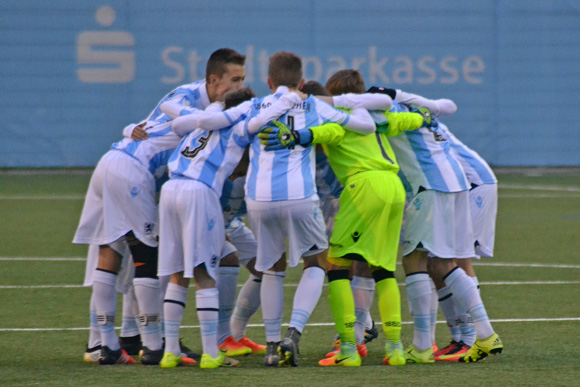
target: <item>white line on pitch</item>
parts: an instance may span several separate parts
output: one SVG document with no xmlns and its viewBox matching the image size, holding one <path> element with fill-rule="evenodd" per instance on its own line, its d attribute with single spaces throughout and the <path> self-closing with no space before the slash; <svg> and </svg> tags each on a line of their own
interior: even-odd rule
<svg viewBox="0 0 580 387">
<path fill-rule="evenodd" d="M 580 281 L 505 281 L 487 282 L 479 282 L 479 285 L 487 286 L 510 285 L 561 285 L 580 284 Z M 0 290 L 3 289 L 45 289 L 52 288 L 56 289 L 63 288 L 83 288 L 89 286 L 79 285 L 27 285 L 23 286 L 19 285 L 6 285 L 0 286 Z M 296 287 L 299 285 L 295 283 L 288 284 L 284 284 L 283 287 Z M 405 286 L 405 283 L 398 283 L 399 286 Z M 238 284 L 237 287 L 242 287 L 244 284 Z M 191 288 L 195 285 L 190 285 Z M 327 287 L 327 284 L 323 285 Z"/>
<path fill-rule="evenodd" d="M 551 264 L 517 263 L 495 263 L 487 262 L 477 261 L 472 264 L 478 266 L 488 266 L 511 267 L 522 267 L 545 268 L 559 268 L 576 269 L 580 269 L 580 265 Z M 86 258 L 76 257 L 72 258 L 56 257 L 41 258 L 37 257 L 0 257 L 0 261 L 80 261 L 86 261 Z M 398 265 L 401 265 L 401 262 L 397 262 Z"/>
<path fill-rule="evenodd" d="M 495 319 L 489 320 L 493 323 L 527 322 L 553 322 L 580 321 L 580 317 L 572 317 L 568 318 L 541 318 L 519 319 Z M 75 327 L 71 328 L 0 328 L 0 332 L 39 332 L 62 331 L 84 331 L 89 330 L 89 327 Z M 312 327 L 334 326 L 334 322 L 324 322 L 320 323 L 309 323 L 305 325 Z M 183 329 L 199 329 L 200 325 L 185 325 L 180 327 Z M 264 327 L 264 324 L 248 324 L 248 327 Z M 403 325 L 410 325 L 414 323 L 411 321 L 402 322 Z M 437 324 L 446 324 L 446 321 L 437 321 Z M 381 325 L 381 322 L 376 322 L 377 325 Z M 119 330 L 120 326 L 115 329 Z M 289 324 L 281 324 L 286 326 Z"/>
<path fill-rule="evenodd" d="M 580 188 L 576 187 L 552 186 L 539 186 L 517 185 L 504 185 L 500 184 L 499 187 L 501 189 L 524 190 L 550 191 L 555 191 L 576 192 L 580 192 Z"/>
</svg>

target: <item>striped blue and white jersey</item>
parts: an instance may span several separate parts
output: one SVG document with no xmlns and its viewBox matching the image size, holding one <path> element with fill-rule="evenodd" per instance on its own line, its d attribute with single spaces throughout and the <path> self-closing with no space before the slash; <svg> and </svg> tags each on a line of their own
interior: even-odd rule
<svg viewBox="0 0 580 387">
<path fill-rule="evenodd" d="M 161 177 L 165 172 L 165 168 L 170 157 L 182 139 L 172 131 L 171 122 L 162 123 L 148 122 L 143 128 L 148 134 L 148 139 L 136 141 L 126 137 L 122 140 L 112 145 L 112 149 L 124 152 L 138 160 L 142 165 L 146 167 L 149 171 L 156 179 Z"/>
<path fill-rule="evenodd" d="M 214 131 L 208 131 L 201 129 L 197 129 L 188 134 L 181 142 L 170 158 L 168 164 L 170 179 L 181 178 L 187 178 L 199 181 L 213 189 L 217 196 L 221 197 L 225 181 L 232 173 L 243 155 L 245 148 L 249 145 L 251 137 L 246 135 L 243 131 L 245 126 L 243 120 L 247 117 L 243 115 L 239 117 L 241 123 L 237 125 L 232 125 L 223 129 Z"/>
<path fill-rule="evenodd" d="M 222 207 L 226 228 L 231 226 L 235 227 L 244 219 L 247 214 L 247 207 L 244 199 L 245 195 L 245 191 L 244 187 L 245 183 L 245 176 L 240 176 L 232 181 L 226 178 L 220 200 Z"/>
<path fill-rule="evenodd" d="M 497 179 L 491 168 L 485 160 L 476 152 L 460 141 L 443 123 L 439 122 L 439 128 L 444 138 L 446 138 L 450 145 L 452 150 L 464 169 L 469 183 L 474 185 L 489 184 L 497 184 Z"/>
<path fill-rule="evenodd" d="M 209 97 L 207 93 L 206 85 L 206 81 L 202 80 L 188 84 L 182 85 L 178 87 L 165 96 L 157 105 L 147 118 L 148 121 L 155 121 L 160 123 L 170 121 L 171 117 L 164 113 L 161 109 L 161 105 L 165 102 L 171 102 L 177 104 L 182 105 L 186 111 L 190 107 L 204 110 L 210 103 Z"/>
<path fill-rule="evenodd" d="M 413 195 L 417 194 L 421 188 L 435 190 L 443 192 L 459 192 L 469 189 L 469 184 L 460 162 L 453 156 L 449 142 L 445 139 L 437 128 L 422 128 L 416 130 L 406 131 L 399 135 L 388 139 L 394 151 L 400 166 L 399 175 L 407 192 Z M 405 106 L 393 101 L 393 107 L 390 111 L 401 112 L 410 110 Z M 371 114 L 378 124 L 385 121 L 384 114 Z"/>
<path fill-rule="evenodd" d="M 257 201 L 274 201 L 295 200 L 307 198 L 316 194 L 316 175 L 315 148 L 310 146 L 296 146 L 292 149 L 284 149 L 273 151 L 265 151 L 257 136 L 254 136 L 250 150 L 250 164 L 246 181 L 246 196 Z M 330 105 L 312 96 L 296 104 L 277 119 L 295 131 L 331 122 L 345 125 L 350 119 L 350 115 L 346 113 L 335 109 Z M 251 117 L 259 114 L 261 110 L 269 107 L 288 91 L 288 87 L 280 86 L 273 95 L 252 99 Z"/>
<path fill-rule="evenodd" d="M 316 178 L 317 192 L 321 199 L 325 196 L 330 196 L 335 198 L 339 198 L 344 188 L 339 181 L 331 167 L 326 154 L 322 151 L 316 151 Z"/>
</svg>

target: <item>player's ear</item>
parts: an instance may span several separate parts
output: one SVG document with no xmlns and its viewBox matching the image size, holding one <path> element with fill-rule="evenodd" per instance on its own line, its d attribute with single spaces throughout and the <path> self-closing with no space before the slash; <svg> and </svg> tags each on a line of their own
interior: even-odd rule
<svg viewBox="0 0 580 387">
<path fill-rule="evenodd" d="M 302 78 L 298 86 L 298 90 L 302 90 L 303 86 L 304 86 L 305 80 L 303 79 Z"/>
<path fill-rule="evenodd" d="M 270 78 L 267 78 L 267 83 L 270 90 L 275 91 L 275 88 Z"/>
<path fill-rule="evenodd" d="M 215 74 L 210 74 L 207 82 L 209 85 L 213 85 L 215 83 L 219 80 L 218 76 Z"/>
</svg>

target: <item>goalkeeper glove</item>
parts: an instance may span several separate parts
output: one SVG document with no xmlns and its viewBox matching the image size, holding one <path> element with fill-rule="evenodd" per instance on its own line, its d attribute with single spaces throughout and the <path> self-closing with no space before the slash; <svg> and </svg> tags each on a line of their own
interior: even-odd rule
<svg viewBox="0 0 580 387">
<path fill-rule="evenodd" d="M 394 89 L 385 88 L 381 87 L 373 86 L 367 90 L 367 93 L 380 93 L 389 95 L 391 98 L 392 99 L 394 100 L 396 96 L 396 90 Z"/>
<path fill-rule="evenodd" d="M 424 107 L 420 107 L 416 105 L 410 105 L 409 108 L 410 108 L 410 112 L 415 113 L 421 114 L 423 118 L 423 123 L 422 127 L 433 128 L 431 127 L 435 127 L 439 124 L 438 123 L 437 119 L 433 116 L 431 111 L 428 108 Z"/>
<path fill-rule="evenodd" d="M 272 121 L 272 126 L 267 126 L 258 133 L 258 136 L 261 144 L 266 146 L 265 151 L 272 151 L 287 148 L 293 149 L 295 145 L 309 145 L 312 141 L 312 133 L 309 129 L 299 130 L 291 130 L 283 123 L 279 121 Z"/>
</svg>

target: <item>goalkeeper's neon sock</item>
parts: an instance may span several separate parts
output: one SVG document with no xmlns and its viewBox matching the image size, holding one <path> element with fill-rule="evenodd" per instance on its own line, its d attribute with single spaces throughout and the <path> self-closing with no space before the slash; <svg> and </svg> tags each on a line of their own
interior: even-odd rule
<svg viewBox="0 0 580 387">
<path fill-rule="evenodd" d="M 489 337 L 485 339 L 477 339 L 476 341 L 466 353 L 463 357 L 458 360 L 459 362 L 463 362 L 467 363 L 472 362 L 476 362 L 482 360 L 491 355 L 498 355 L 502 353 L 503 349 L 503 344 L 501 340 L 498 335 L 495 333 Z"/>
<path fill-rule="evenodd" d="M 356 348 L 354 324 L 356 320 L 354 302 L 347 270 L 333 270 L 328 272 L 329 282 L 328 286 L 329 292 L 329 298 L 331 309 L 337 332 L 341 340 L 341 346 L 344 344 L 350 344 Z"/>
<path fill-rule="evenodd" d="M 383 331 L 388 341 L 395 343 L 399 342 L 401 338 L 401 299 L 398 285 L 395 278 L 386 278 L 381 280 L 376 283 L 376 288 L 378 295 L 378 302 L 379 310 L 382 321 Z"/>
<path fill-rule="evenodd" d="M 356 346 L 348 343 L 341 343 L 341 349 L 338 354 L 332 357 L 327 358 L 320 360 L 318 364 L 321 366 L 338 366 L 359 367 L 362 361 L 360 355 Z"/>
</svg>

